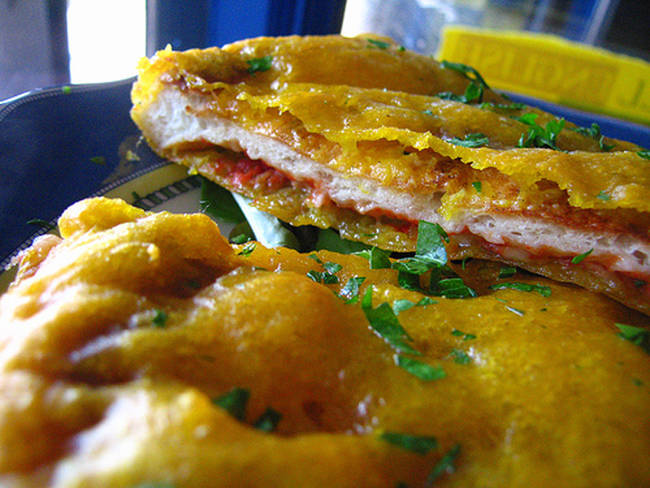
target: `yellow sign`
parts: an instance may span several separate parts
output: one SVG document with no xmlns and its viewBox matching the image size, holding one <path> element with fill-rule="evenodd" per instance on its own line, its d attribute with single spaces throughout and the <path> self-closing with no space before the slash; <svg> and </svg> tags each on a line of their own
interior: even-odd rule
<svg viewBox="0 0 650 488">
<path fill-rule="evenodd" d="M 650 63 L 631 57 L 614 54 L 605 50 L 568 41 L 554 36 L 521 32 L 508 32 L 468 28 L 464 26 L 450 26 L 445 29 L 438 59 L 464 63 L 476 68 L 493 88 L 507 90 L 590 111 L 603 113 L 650 125 Z"/>
</svg>

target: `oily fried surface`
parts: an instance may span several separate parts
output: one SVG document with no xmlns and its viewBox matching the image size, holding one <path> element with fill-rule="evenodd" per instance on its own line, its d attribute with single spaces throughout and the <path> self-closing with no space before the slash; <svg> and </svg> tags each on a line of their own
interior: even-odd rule
<svg viewBox="0 0 650 488">
<path fill-rule="evenodd" d="M 257 244 L 251 254 L 231 249 L 207 217 L 144 213 L 119 201 L 96 199 L 80 202 L 67 211 L 59 222 L 64 240 L 27 251 L 19 278 L 0 300 L 0 481 L 7 486 L 135 486 L 148 482 L 166 482 L 174 486 L 397 486 L 423 486 L 429 473 L 453 446 L 460 445 L 454 473 L 445 473 L 436 481 L 441 486 L 642 486 L 649 483 L 650 425 L 648 419 L 650 375 L 649 358 L 642 348 L 617 336 L 616 321 L 646 327 L 647 319 L 590 292 L 518 273 L 511 280 L 550 287 L 551 295 L 513 290 L 489 290 L 499 269 L 469 262 L 463 275 L 481 296 L 461 301 L 435 297 L 435 303 L 403 310 L 397 317 L 420 355 L 409 357 L 445 370 L 445 378 L 426 382 L 395 365 L 395 351 L 372 330 L 359 303 L 347 303 L 336 295 L 352 276 L 364 277 L 360 295 L 373 284 L 372 306 L 390 306 L 399 298 L 418 303 L 423 295 L 399 287 L 395 270 L 370 270 L 364 258 L 320 252 L 317 260 L 290 250 L 268 250 Z M 424 456 L 395 446 L 380 438 L 384 431 L 435 437 L 439 446 Z M 240 422 L 210 401 L 237 387 L 251 391 L 246 416 Z M 275 432 L 266 433 L 251 426 L 269 406 L 282 415 Z M 324 285 L 308 279 L 308 271 L 324 272 L 326 263 L 339 263 L 338 284 Z"/>
</svg>

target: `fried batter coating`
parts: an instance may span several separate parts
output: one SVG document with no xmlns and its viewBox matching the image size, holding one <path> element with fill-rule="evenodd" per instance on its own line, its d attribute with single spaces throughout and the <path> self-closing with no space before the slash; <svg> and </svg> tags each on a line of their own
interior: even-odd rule
<svg viewBox="0 0 650 488">
<path fill-rule="evenodd" d="M 23 255 L 21 271 L 0 305 L 0 485 L 27 487 L 127 487 L 150 483 L 174 487 L 263 486 L 426 486 L 428 478 L 435 486 L 558 487 L 644 486 L 650 484 L 649 356 L 641 347 L 618 336 L 616 322 L 647 328 L 647 318 L 607 299 L 578 288 L 519 273 L 515 281 L 549 287 L 551 295 L 517 290 L 489 290 L 499 267 L 470 262 L 459 272 L 480 294 L 472 299 L 433 298 L 434 303 L 421 303 L 422 294 L 400 288 L 395 269 L 370 269 L 364 258 L 321 251 L 312 257 L 285 249 L 266 249 L 257 243 L 251 254 L 230 246 L 207 216 L 145 213 L 118 200 L 89 199 L 70 207 L 59 220 L 63 240 L 34 246 Z M 373 308 L 405 299 L 418 304 L 396 315 L 419 355 L 399 354 L 372 329 L 360 301 L 348 303 L 338 295 L 351 277 L 364 277 L 359 296 L 371 287 Z M 385 441 L 384 432 L 435 437 L 438 446 L 423 455 Z M 241 421 L 214 402 L 235 388 L 245 388 L 251 395 Z M 398 354 L 444 370 L 443 377 L 426 382 L 396 364 Z M 323 272 L 328 262 L 342 265 L 333 284 L 316 283 L 306 275 L 311 271 Z M 282 416 L 273 432 L 262 431 L 254 425 L 269 407 Z M 439 464 L 449 452 L 455 455 L 445 470 Z M 437 465 L 441 475 L 432 480 Z"/>
</svg>

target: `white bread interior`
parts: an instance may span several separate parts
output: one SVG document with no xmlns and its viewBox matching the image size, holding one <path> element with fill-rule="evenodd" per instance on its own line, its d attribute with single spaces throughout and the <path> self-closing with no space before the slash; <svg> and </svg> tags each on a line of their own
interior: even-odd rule
<svg viewBox="0 0 650 488">
<path fill-rule="evenodd" d="M 508 245 L 509 252 L 521 254 L 511 257 L 525 260 L 528 251 L 534 254 L 538 251 L 548 255 L 549 249 L 559 256 L 575 256 L 592 249 L 591 256 L 617 256 L 617 260 L 610 266 L 609 270 L 650 275 L 650 245 L 631 235 L 595 232 L 577 229 L 539 218 L 482 213 L 477 215 L 473 210 L 461 212 L 451 220 L 444 219 L 438 212 L 441 193 L 426 196 L 401 192 L 385 187 L 370 179 L 346 176 L 301 154 L 282 142 L 247 130 L 226 119 L 211 115 L 196 115 L 206 102 L 200 94 L 181 91 L 172 85 L 164 88 L 140 116 L 139 124 L 154 148 L 164 151 L 182 143 L 205 140 L 216 145 L 243 152 L 252 159 L 259 159 L 298 182 L 317 181 L 322 192 L 340 207 L 352 209 L 362 214 L 375 210 L 384 210 L 412 221 L 422 220 L 440 224 L 450 235 L 467 231 L 497 245 Z M 314 195 L 314 203 L 319 203 L 318 195 Z"/>
</svg>

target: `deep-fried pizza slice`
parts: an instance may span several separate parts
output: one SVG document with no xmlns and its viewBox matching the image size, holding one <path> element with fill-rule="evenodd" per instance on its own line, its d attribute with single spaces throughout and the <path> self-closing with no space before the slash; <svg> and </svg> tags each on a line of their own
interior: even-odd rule
<svg viewBox="0 0 650 488">
<path fill-rule="evenodd" d="M 18 277 L 0 302 L 0 485 L 13 488 L 76 487 L 373 487 L 417 486 L 478 487 L 633 487 L 650 485 L 650 394 L 647 317 L 595 293 L 522 273 L 495 281 L 500 265 L 486 267 L 474 259 L 457 272 L 478 291 L 479 297 L 466 299 L 435 298 L 401 288 L 396 269 L 371 269 L 363 257 L 322 251 L 310 256 L 285 249 L 266 249 L 257 242 L 231 249 L 208 216 L 144 212 L 117 200 L 95 199 L 74 204 L 58 221 L 63 238 L 42 238 L 23 254 Z M 337 279 L 317 280 L 327 273 Z"/>
<path fill-rule="evenodd" d="M 452 238 L 450 254 L 458 258 L 471 256 L 503 261 L 563 281 L 569 281 L 609 295 L 634 308 L 650 313 L 650 167 L 635 145 L 602 137 L 597 126 L 578 128 L 541 111 L 509 102 L 490 90 L 482 78 L 466 66 L 442 63 L 372 38 L 313 37 L 260 38 L 211 49 L 182 52 L 162 51 L 142 62 L 134 88 L 132 116 L 153 149 L 166 158 L 184 165 L 233 191 L 252 197 L 256 206 L 292 224 L 337 228 L 344 237 L 399 251 L 414 250 L 418 220 L 439 223 Z"/>
</svg>

